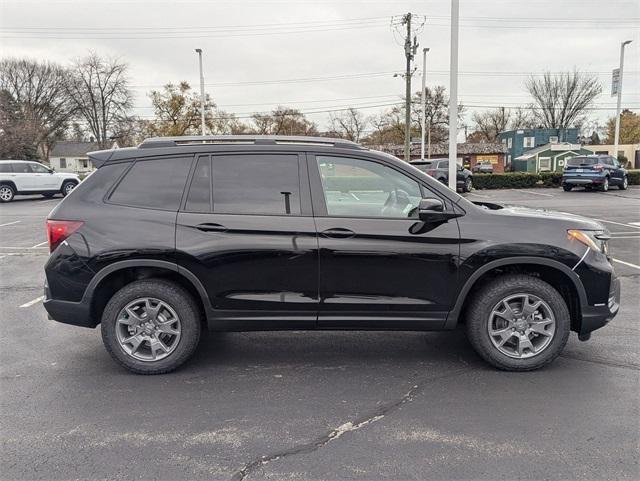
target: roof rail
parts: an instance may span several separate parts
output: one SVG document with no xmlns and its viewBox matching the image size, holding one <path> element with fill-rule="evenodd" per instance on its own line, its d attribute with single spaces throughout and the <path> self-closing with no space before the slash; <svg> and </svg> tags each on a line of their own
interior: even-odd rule
<svg viewBox="0 0 640 481">
<path fill-rule="evenodd" d="M 151 148 L 174 147 L 184 145 L 215 144 L 242 144 L 265 145 L 291 144 L 304 145 L 321 145 L 352 149 L 365 149 L 361 145 L 348 140 L 326 137 L 300 136 L 262 135 L 212 135 L 210 136 L 192 136 L 170 137 L 156 137 L 145 139 L 139 146 L 139 148 Z"/>
</svg>

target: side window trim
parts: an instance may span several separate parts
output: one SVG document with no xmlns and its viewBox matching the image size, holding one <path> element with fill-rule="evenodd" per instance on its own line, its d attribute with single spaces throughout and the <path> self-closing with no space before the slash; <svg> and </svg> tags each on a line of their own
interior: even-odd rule
<svg viewBox="0 0 640 481">
<path fill-rule="evenodd" d="M 313 213 L 314 217 L 358 218 L 376 219 L 383 220 L 411 220 L 410 218 L 404 217 L 367 217 L 336 215 L 329 216 L 326 204 L 324 191 L 317 161 L 318 156 L 340 157 L 372 162 L 385 166 L 410 179 L 418 184 L 423 198 L 428 194 L 443 201 L 449 205 L 450 201 L 438 193 L 432 190 L 420 179 L 415 177 L 410 173 L 399 169 L 381 159 L 373 158 L 351 154 L 333 153 L 329 154 L 314 152 L 307 152 L 307 169 L 309 173 L 309 179 L 312 201 Z"/>
</svg>

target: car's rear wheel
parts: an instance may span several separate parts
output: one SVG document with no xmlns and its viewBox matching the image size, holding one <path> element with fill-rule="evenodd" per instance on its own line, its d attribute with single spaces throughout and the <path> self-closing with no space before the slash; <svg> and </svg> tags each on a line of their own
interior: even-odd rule
<svg viewBox="0 0 640 481">
<path fill-rule="evenodd" d="M 463 192 L 467 192 L 465 193 L 471 192 L 473 186 L 471 177 L 468 177 L 465 181 L 463 187 Z"/>
<path fill-rule="evenodd" d="M 102 338 L 106 349 L 117 362 L 134 373 L 143 374 L 159 374 L 171 371 L 183 364 L 193 354 L 199 341 L 201 328 L 198 307 L 190 294 L 177 284 L 161 279 L 146 279 L 129 284 L 122 288 L 109 300 L 103 312 L 101 328 Z"/>
<path fill-rule="evenodd" d="M 467 310 L 467 335 L 473 347 L 482 358 L 497 368 L 512 371 L 525 371 L 537 369 L 551 362 L 560 354 L 568 339 L 570 328 L 570 315 L 566 304 L 561 296 L 552 286 L 538 278 L 526 275 L 505 275 L 492 281 L 481 289 L 473 298 Z"/>
<path fill-rule="evenodd" d="M 564 191 L 568 192 L 572 190 L 573 186 L 568 184 L 563 184 L 562 186 Z"/>
<path fill-rule="evenodd" d="M 7 184 L 2 184 L 4 185 L 0 185 L 0 202 L 8 202 L 12 201 L 15 195 L 15 191 L 13 187 L 12 186 Z"/>
<path fill-rule="evenodd" d="M 605 177 L 601 185 L 600 186 L 600 190 L 604 192 L 608 191 L 609 189 L 609 177 Z"/>
<path fill-rule="evenodd" d="M 628 178 L 626 175 L 623 177 L 623 181 L 619 185 L 619 189 L 622 190 L 626 190 L 628 187 Z"/>
<path fill-rule="evenodd" d="M 65 181 L 62 186 L 61 188 L 61 192 L 63 196 L 66 196 L 71 193 L 71 191 L 77 186 L 76 182 L 70 181 Z"/>
</svg>

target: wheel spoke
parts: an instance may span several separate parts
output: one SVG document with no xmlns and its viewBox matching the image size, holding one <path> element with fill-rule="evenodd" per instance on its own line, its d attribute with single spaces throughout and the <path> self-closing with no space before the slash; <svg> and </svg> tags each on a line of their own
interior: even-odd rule
<svg viewBox="0 0 640 481">
<path fill-rule="evenodd" d="M 151 303 L 150 299 L 146 299 L 145 302 L 145 310 L 149 319 L 153 320 L 157 320 L 159 312 L 162 306 L 161 303 L 157 303 L 157 304 L 154 308 L 151 304 Z"/>
<path fill-rule="evenodd" d="M 540 300 L 534 302 L 530 302 L 528 294 L 523 300 L 522 313 L 524 317 L 528 317 L 536 312 L 542 304 L 542 301 Z"/>
<path fill-rule="evenodd" d="M 553 332 L 547 330 L 547 327 L 553 325 L 555 321 L 548 319 L 542 319 L 544 320 L 536 321 L 530 323 L 530 327 L 531 331 L 544 336 L 551 337 L 553 334 Z"/>
<path fill-rule="evenodd" d="M 535 349 L 529 338 L 525 335 L 523 334 L 518 336 L 518 354 L 522 357 L 525 353 L 525 349 L 529 349 L 531 352 L 535 352 Z"/>
<path fill-rule="evenodd" d="M 136 353 L 140 346 L 144 341 L 144 340 L 140 334 L 137 334 L 124 339 L 123 339 L 122 343 L 125 344 L 130 344 L 131 346 L 131 353 Z"/>
<path fill-rule="evenodd" d="M 176 321 L 169 321 L 167 322 L 157 323 L 157 328 L 163 333 L 173 335 L 178 335 L 179 331 L 172 327 L 172 324 Z"/>
<path fill-rule="evenodd" d="M 502 304 L 504 306 L 504 310 L 502 311 L 495 311 L 496 314 L 500 317 L 508 321 L 513 321 L 515 318 L 515 313 L 509 304 L 505 301 L 503 301 Z"/>
<path fill-rule="evenodd" d="M 149 342 L 150 342 L 150 347 L 153 359 L 157 359 L 158 350 L 166 354 L 169 350 L 169 346 L 165 345 L 163 341 L 156 337 L 152 337 Z"/>
<path fill-rule="evenodd" d="M 498 346 L 503 346 L 510 338 L 514 336 L 514 332 L 511 327 L 507 327 L 507 328 L 496 330 L 492 330 L 491 332 L 491 336 L 498 336 L 500 337 L 500 341 L 498 341 Z"/>
</svg>

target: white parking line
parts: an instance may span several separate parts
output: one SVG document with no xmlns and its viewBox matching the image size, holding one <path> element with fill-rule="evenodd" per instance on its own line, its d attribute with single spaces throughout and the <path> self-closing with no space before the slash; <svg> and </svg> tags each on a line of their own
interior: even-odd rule
<svg viewBox="0 0 640 481">
<path fill-rule="evenodd" d="M 640 265 L 633 264 L 628 262 L 619 260 L 614 258 L 612 258 L 613 261 L 627 266 L 635 268 L 640 270 Z"/>
<path fill-rule="evenodd" d="M 22 222 L 19 220 L 17 221 L 10 222 L 8 223 L 0 224 L 0 228 L 1 227 L 7 226 L 15 224 Z"/>
<path fill-rule="evenodd" d="M 608 220 L 600 219 L 594 219 L 600 222 L 603 222 L 611 224 L 619 225 L 627 227 L 633 227 L 639 229 L 640 229 L 640 226 L 633 225 L 638 223 L 622 223 Z"/>
<path fill-rule="evenodd" d="M 44 296 L 41 296 L 28 302 L 19 306 L 21 308 L 26 308 L 31 306 L 37 303 L 42 301 L 44 298 Z"/>
<path fill-rule="evenodd" d="M 42 242 L 31 247 L 31 249 L 33 249 L 43 246 L 43 245 L 48 243 L 48 241 L 43 241 L 45 242 Z"/>
<path fill-rule="evenodd" d="M 554 195 L 542 193 L 535 192 L 523 190 L 516 190 L 514 191 L 535 195 L 549 197 L 555 197 Z"/>
<path fill-rule="evenodd" d="M 609 239 L 611 240 L 616 239 L 640 239 L 640 235 L 636 235 L 634 236 L 613 236 Z"/>
<path fill-rule="evenodd" d="M 637 226 L 640 227 L 640 222 L 630 222 L 629 224 L 633 226 Z"/>
</svg>

